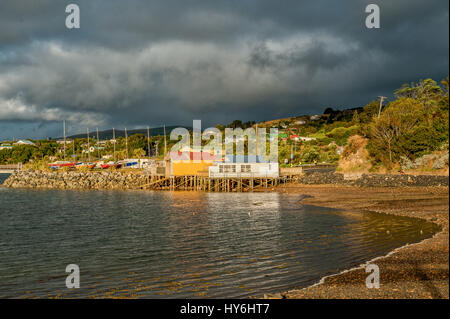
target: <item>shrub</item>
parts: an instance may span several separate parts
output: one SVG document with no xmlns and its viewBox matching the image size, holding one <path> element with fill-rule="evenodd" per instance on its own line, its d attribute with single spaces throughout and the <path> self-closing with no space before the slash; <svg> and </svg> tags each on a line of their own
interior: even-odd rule
<svg viewBox="0 0 450 319">
<path fill-rule="evenodd" d="M 320 157 L 319 155 L 319 151 L 318 147 L 314 146 L 315 147 L 310 147 L 304 150 L 301 157 L 302 158 L 302 162 L 308 163 L 312 163 L 316 161 L 319 161 Z"/>
</svg>

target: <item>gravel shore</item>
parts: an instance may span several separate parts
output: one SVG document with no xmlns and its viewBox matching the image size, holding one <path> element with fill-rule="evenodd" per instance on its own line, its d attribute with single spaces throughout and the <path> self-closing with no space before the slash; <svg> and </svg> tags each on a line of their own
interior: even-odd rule
<svg viewBox="0 0 450 319">
<path fill-rule="evenodd" d="M 441 225 L 442 230 L 433 237 L 419 243 L 402 247 L 383 257 L 378 258 L 372 262 L 379 266 L 380 272 L 380 289 L 368 289 L 365 284 L 367 274 L 364 267 L 354 269 L 322 279 L 320 283 L 304 289 L 292 290 L 278 294 L 264 295 L 265 298 L 391 298 L 449 298 L 449 187 L 416 187 L 378 188 L 324 185 L 306 185 L 292 184 L 276 188 L 279 192 L 294 193 L 313 196 L 304 199 L 302 203 L 330 207 L 358 212 L 369 211 L 421 218 Z"/>
</svg>

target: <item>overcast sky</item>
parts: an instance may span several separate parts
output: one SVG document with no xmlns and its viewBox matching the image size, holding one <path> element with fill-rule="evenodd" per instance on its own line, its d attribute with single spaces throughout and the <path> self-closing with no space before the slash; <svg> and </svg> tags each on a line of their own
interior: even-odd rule
<svg viewBox="0 0 450 319">
<path fill-rule="evenodd" d="M 192 125 L 192 119 L 202 119 L 204 126 L 228 123 L 236 119 L 258 121 L 305 114 L 322 113 L 326 107 L 343 108 L 363 106 L 379 95 L 392 96 L 393 91 L 404 83 L 430 77 L 438 81 L 449 74 L 449 2 L 445 0 L 357 0 L 353 1 L 245 0 L 209 1 L 183 0 L 127 0 L 72 0 L 0 0 L 0 139 L 56 137 L 62 135 L 62 119 L 68 120 L 69 134 L 84 132 L 87 126 L 92 129 L 155 127 L 162 125 Z M 371 3 L 379 4 L 381 11 L 381 29 L 365 28 L 365 6 Z M 70 3 L 78 4 L 81 11 L 81 28 L 69 30 L 65 25 L 65 7 Z"/>
</svg>

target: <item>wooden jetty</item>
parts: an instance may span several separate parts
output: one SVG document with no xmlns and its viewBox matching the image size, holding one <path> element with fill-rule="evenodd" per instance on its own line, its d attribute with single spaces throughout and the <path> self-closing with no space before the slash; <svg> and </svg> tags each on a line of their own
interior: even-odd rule
<svg viewBox="0 0 450 319">
<path fill-rule="evenodd" d="M 193 175 L 187 175 L 185 176 L 171 176 L 167 177 L 163 176 L 149 176 L 146 184 L 141 185 L 141 189 L 156 190 L 170 190 L 174 191 L 181 190 L 213 192 L 250 192 L 262 189 L 275 187 L 281 184 L 291 182 L 297 177 L 293 176 L 285 176 L 274 178 L 262 178 L 258 177 L 250 178 L 215 178 Z"/>
<path fill-rule="evenodd" d="M 15 171 L 19 171 L 22 170 L 22 163 L 17 163 L 19 164 L 1 165 L 0 166 L 0 173 L 3 174 L 11 174 L 15 172 Z"/>
</svg>

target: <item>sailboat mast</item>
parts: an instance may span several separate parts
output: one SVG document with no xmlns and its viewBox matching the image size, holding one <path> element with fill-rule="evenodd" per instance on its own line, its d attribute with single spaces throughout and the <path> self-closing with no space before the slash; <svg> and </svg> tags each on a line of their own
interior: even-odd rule
<svg viewBox="0 0 450 319">
<path fill-rule="evenodd" d="M 164 158 L 167 152 L 167 148 L 166 133 L 166 129 L 164 124 Z"/>
<path fill-rule="evenodd" d="M 88 148 L 87 146 L 88 158 L 88 162 L 90 162 L 90 145 L 89 134 L 89 130 L 87 127 L 87 144 Z"/>
<path fill-rule="evenodd" d="M 128 155 L 128 139 L 127 130 L 125 127 L 125 131 L 126 145 L 126 158 L 127 160 L 129 156 Z"/>
<path fill-rule="evenodd" d="M 64 144 L 64 162 L 66 159 L 66 124 L 64 119 L 63 122 L 63 128 Z"/>
<path fill-rule="evenodd" d="M 147 129 L 147 136 L 148 134 L 147 138 L 148 142 L 147 140 L 148 144 L 148 155 L 150 160 L 151 156 L 150 139 L 150 130 L 148 126 Z"/>
<path fill-rule="evenodd" d="M 98 128 L 96 128 L 97 138 L 97 139 L 96 143 L 98 152 L 97 151 L 98 155 L 98 159 L 100 159 L 100 150 L 98 146 L 99 144 L 98 145 L 99 141 L 99 135 Z"/>
<path fill-rule="evenodd" d="M 116 161 L 116 143 L 115 134 L 115 130 L 113 127 L 112 131 L 113 129 L 113 155 L 114 153 L 113 157 L 115 163 Z"/>
</svg>

